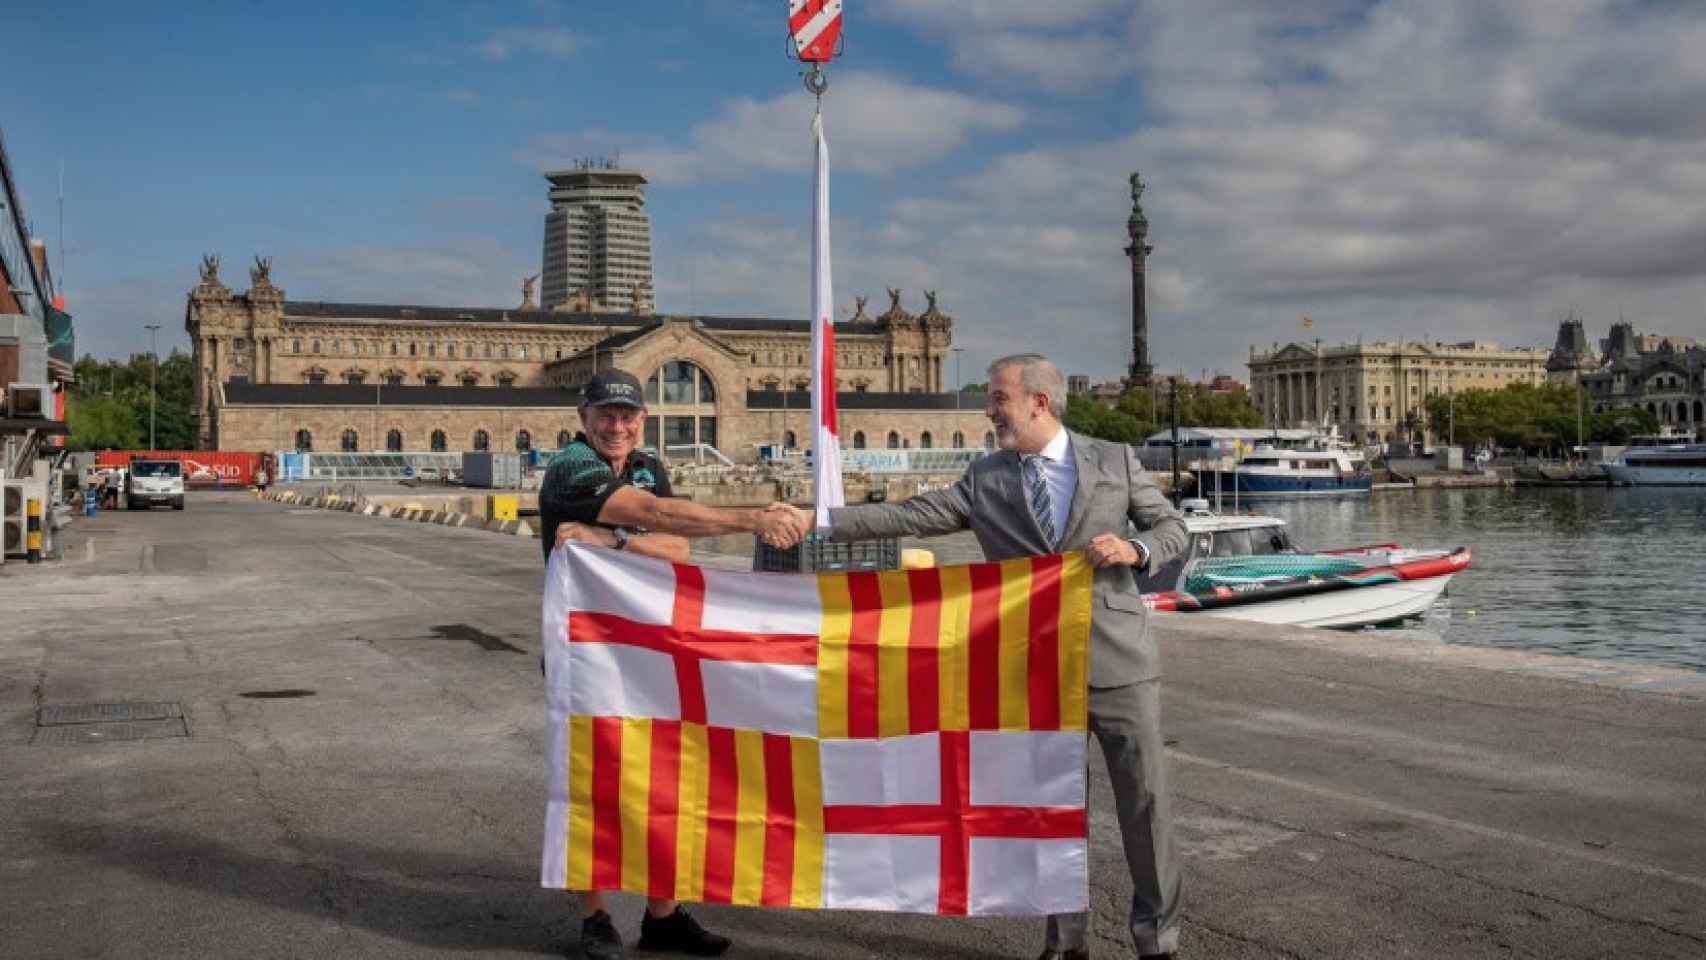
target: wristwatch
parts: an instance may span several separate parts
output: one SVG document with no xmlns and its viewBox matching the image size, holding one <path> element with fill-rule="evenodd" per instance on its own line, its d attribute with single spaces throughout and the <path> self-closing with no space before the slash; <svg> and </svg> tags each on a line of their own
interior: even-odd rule
<svg viewBox="0 0 1706 960">
<path fill-rule="evenodd" d="M 631 538 L 629 531 L 625 528 L 621 527 L 615 527 L 612 532 L 616 542 L 614 549 L 619 550 L 623 550 L 627 548 L 630 542 Z"/>
<path fill-rule="evenodd" d="M 1148 568 L 1150 557 L 1150 551 L 1140 539 L 1132 538 L 1127 541 L 1134 547 L 1138 555 L 1138 562 L 1134 565 L 1136 569 L 1142 570 Z"/>
</svg>

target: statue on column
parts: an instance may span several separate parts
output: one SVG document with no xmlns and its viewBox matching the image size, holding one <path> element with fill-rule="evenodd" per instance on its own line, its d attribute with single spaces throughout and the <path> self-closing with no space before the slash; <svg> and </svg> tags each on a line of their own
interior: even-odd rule
<svg viewBox="0 0 1706 960">
<path fill-rule="evenodd" d="M 540 275 L 536 274 L 522 279 L 523 300 L 519 309 L 536 309 L 537 306 L 534 299 L 535 284 Z"/>
<path fill-rule="evenodd" d="M 220 256 L 216 254 L 203 255 L 200 269 L 201 283 L 209 285 L 218 285 L 220 281 L 218 275 L 220 263 Z"/>
</svg>

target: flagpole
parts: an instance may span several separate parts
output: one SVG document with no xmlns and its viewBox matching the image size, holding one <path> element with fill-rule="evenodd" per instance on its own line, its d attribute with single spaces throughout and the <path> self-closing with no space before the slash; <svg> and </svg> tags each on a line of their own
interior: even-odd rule
<svg viewBox="0 0 1706 960">
<path fill-rule="evenodd" d="M 845 505 L 836 396 L 835 352 L 833 322 L 834 308 L 830 237 L 828 151 L 823 129 L 822 96 L 817 92 L 818 106 L 811 121 L 815 147 L 812 305 L 812 418 L 815 518 L 818 529 L 829 527 L 829 509 Z M 820 89 L 828 85 L 819 82 Z"/>
</svg>

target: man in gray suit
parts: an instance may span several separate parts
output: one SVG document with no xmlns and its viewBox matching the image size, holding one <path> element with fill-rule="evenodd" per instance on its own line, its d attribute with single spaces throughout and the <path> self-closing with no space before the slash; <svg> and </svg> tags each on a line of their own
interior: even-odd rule
<svg viewBox="0 0 1706 960">
<path fill-rule="evenodd" d="M 830 510 L 831 536 L 837 540 L 939 535 L 971 529 L 989 560 L 1083 550 L 1095 569 L 1088 703 L 1089 727 L 1105 754 L 1134 890 L 1129 927 L 1140 958 L 1169 957 L 1177 949 L 1180 887 L 1161 734 L 1158 654 L 1134 572 L 1157 568 L 1187 548 L 1188 536 L 1182 519 L 1146 475 L 1131 448 L 1065 431 L 1066 382 L 1056 366 L 1038 354 L 1008 356 L 991 364 L 986 413 L 994 425 L 998 451 L 975 462 L 953 487 L 892 504 L 863 505 Z M 1050 916 L 1042 960 L 1081 960 L 1088 957 L 1086 913 Z"/>
</svg>

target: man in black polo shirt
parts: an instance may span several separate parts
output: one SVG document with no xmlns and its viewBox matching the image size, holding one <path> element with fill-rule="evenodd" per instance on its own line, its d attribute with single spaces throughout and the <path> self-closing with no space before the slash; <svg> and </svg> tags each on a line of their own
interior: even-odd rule
<svg viewBox="0 0 1706 960">
<path fill-rule="evenodd" d="M 672 499 L 668 474 L 657 458 L 637 449 L 647 420 L 641 384 L 633 375 L 614 369 L 597 373 L 585 387 L 579 413 L 584 432 L 549 461 L 540 491 L 541 540 L 547 559 L 556 545 L 571 542 L 587 543 L 679 562 L 689 559 L 688 537 L 751 532 L 777 548 L 792 547 L 808 533 L 809 518 L 780 503 L 761 509 L 723 509 Z M 640 948 L 711 957 L 725 952 L 731 941 L 705 930 L 672 899 L 649 899 L 639 942 Z M 608 914 L 603 891 L 582 891 L 581 953 L 590 960 L 616 960 L 622 956 L 621 940 Z"/>
</svg>

